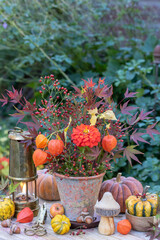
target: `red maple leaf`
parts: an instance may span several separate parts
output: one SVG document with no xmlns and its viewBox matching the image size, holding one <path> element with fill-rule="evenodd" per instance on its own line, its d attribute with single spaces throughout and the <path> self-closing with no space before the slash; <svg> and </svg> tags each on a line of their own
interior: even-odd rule
<svg viewBox="0 0 160 240">
<path fill-rule="evenodd" d="M 98 87 L 95 89 L 95 93 L 97 97 L 102 98 L 102 97 L 107 98 L 111 97 L 113 93 L 113 87 L 112 86 L 108 87 L 108 85 L 103 86 L 105 87 L 100 88 L 99 84 Z"/>
<path fill-rule="evenodd" d="M 134 141 L 137 145 L 139 145 L 138 141 L 148 143 L 149 145 L 149 142 L 145 141 L 141 136 L 145 135 L 147 133 L 142 133 L 138 132 L 137 134 L 137 130 L 135 130 L 130 137 L 130 139 Z"/>
<path fill-rule="evenodd" d="M 90 151 L 91 149 L 90 153 L 86 154 L 87 156 L 90 160 L 94 160 L 97 159 L 97 158 L 101 152 L 101 151 L 98 146 L 91 148 Z"/>
<path fill-rule="evenodd" d="M 30 121 L 26 122 L 20 122 L 25 125 L 29 128 L 35 128 L 38 132 L 38 130 L 40 127 L 40 125 L 37 120 L 35 122 L 28 122 Z M 34 121 L 35 118 L 32 116 L 33 121 Z"/>
<path fill-rule="evenodd" d="M 136 154 L 143 154 L 143 153 L 135 149 L 133 149 L 137 146 L 135 145 L 130 145 L 132 146 L 128 146 L 124 149 L 123 156 L 127 158 L 131 165 L 132 165 L 132 163 L 131 159 L 135 160 L 136 161 L 141 164 L 141 163 L 135 155 Z"/>
<path fill-rule="evenodd" d="M 136 96 L 137 92 L 130 92 L 129 94 L 128 89 L 128 87 L 124 95 L 126 97 L 124 98 L 136 97 L 135 94 Z"/>
<path fill-rule="evenodd" d="M 80 89 L 74 86 L 72 86 L 76 92 L 74 95 L 75 96 L 82 96 L 82 93 Z"/>
<path fill-rule="evenodd" d="M 128 122 L 129 125 L 133 125 L 139 120 L 137 119 L 136 119 L 138 112 L 135 114 L 134 114 L 130 120 L 127 118 Z"/>
<path fill-rule="evenodd" d="M 104 82 L 105 78 L 101 79 L 102 78 L 99 78 L 99 82 L 98 82 L 100 85 L 105 83 Z"/>
<path fill-rule="evenodd" d="M 8 97 L 6 97 L 2 94 L 3 99 L 0 99 L 0 102 L 3 102 L 2 107 L 8 103 Z"/>
<path fill-rule="evenodd" d="M 150 227 L 148 228 L 147 229 L 147 235 L 145 236 L 150 237 L 149 240 L 156 240 L 154 239 L 160 240 L 160 231 L 159 222 L 158 221 L 155 223 L 149 223 Z"/>
<path fill-rule="evenodd" d="M 37 128 L 36 130 L 33 126 L 33 128 L 28 128 L 28 130 L 30 134 L 31 137 L 34 138 L 38 135 L 38 133 Z"/>
<path fill-rule="evenodd" d="M 36 110 L 36 102 L 35 100 L 33 104 L 32 105 L 29 101 L 28 102 L 24 96 L 25 103 L 24 110 L 27 112 L 32 112 Z"/>
<path fill-rule="evenodd" d="M 18 92 L 12 85 L 13 92 L 8 90 L 5 91 L 7 91 L 7 95 L 8 95 L 11 100 L 12 98 L 11 102 L 16 103 L 18 103 L 22 96 L 22 88 L 19 92 L 18 94 Z"/>
<path fill-rule="evenodd" d="M 85 83 L 85 88 L 86 86 L 92 88 L 94 87 L 96 83 L 93 82 L 92 78 L 89 79 L 88 77 L 88 83 L 86 80 L 82 79 Z"/>
<path fill-rule="evenodd" d="M 130 100 L 129 100 L 122 105 L 124 106 L 120 105 L 120 107 L 122 114 L 123 114 L 131 115 L 132 117 L 132 114 L 128 112 L 131 111 L 138 108 L 139 107 L 128 106 L 128 104 Z"/>
<path fill-rule="evenodd" d="M 150 119 L 152 117 L 147 117 L 149 114 L 153 112 L 153 110 L 145 113 L 143 109 L 142 110 L 139 115 L 138 118 L 138 119 L 142 120 L 146 119 Z"/>
<path fill-rule="evenodd" d="M 154 129 L 154 128 L 157 123 L 157 122 L 147 127 L 146 131 L 147 135 L 148 133 L 150 137 L 154 140 L 153 134 L 160 134 L 160 132 L 158 130 Z"/>
<path fill-rule="evenodd" d="M 105 152 L 103 156 L 100 160 L 100 162 L 103 162 L 108 161 L 108 163 L 111 159 L 112 161 L 112 158 L 109 154 L 108 152 Z"/>
<path fill-rule="evenodd" d="M 13 117 L 19 118 L 17 124 L 20 122 L 21 122 L 21 119 L 22 121 L 25 116 L 25 113 L 23 111 L 19 110 L 19 113 L 9 114 Z"/>
</svg>

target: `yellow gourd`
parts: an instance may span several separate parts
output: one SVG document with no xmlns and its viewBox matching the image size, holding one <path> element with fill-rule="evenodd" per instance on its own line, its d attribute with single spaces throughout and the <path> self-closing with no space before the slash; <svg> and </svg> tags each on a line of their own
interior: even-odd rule
<svg viewBox="0 0 160 240">
<path fill-rule="evenodd" d="M 4 198 L 0 199 L 0 220 L 2 221 L 8 219 L 10 219 L 12 216 L 13 218 L 13 216 L 15 212 L 15 205 L 13 201 L 9 198 L 5 198 L 3 199 Z"/>
<path fill-rule="evenodd" d="M 137 196 L 133 195 L 127 198 L 126 203 L 126 207 L 129 214 L 140 217 L 146 217 L 155 216 L 157 212 L 158 202 L 157 195 L 155 194 L 146 194 L 146 190 L 145 189 L 141 196 L 140 194 Z"/>
<path fill-rule="evenodd" d="M 64 215 L 56 215 L 51 221 L 51 225 L 53 230 L 55 233 L 63 235 L 64 234 L 68 232 L 69 232 L 71 224 L 69 218 L 68 218 Z"/>
</svg>

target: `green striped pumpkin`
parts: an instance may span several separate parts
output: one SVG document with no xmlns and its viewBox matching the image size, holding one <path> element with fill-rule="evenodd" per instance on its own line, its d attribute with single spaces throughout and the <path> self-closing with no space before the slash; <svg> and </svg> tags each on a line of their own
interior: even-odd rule
<svg viewBox="0 0 160 240">
<path fill-rule="evenodd" d="M 126 203 L 126 207 L 129 214 L 140 217 L 146 217 L 155 216 L 157 212 L 158 202 L 157 195 L 155 194 L 149 194 L 143 197 L 137 196 L 131 195 L 133 196 L 128 197 L 125 203 Z"/>
</svg>

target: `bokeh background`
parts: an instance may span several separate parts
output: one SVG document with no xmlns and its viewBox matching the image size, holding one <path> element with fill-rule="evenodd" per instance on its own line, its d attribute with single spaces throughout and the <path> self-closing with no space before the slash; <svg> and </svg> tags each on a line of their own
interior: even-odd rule
<svg viewBox="0 0 160 240">
<path fill-rule="evenodd" d="M 154 121 L 160 121 L 160 80 L 156 78 L 154 59 L 153 54 L 155 46 L 160 43 L 160 2 L 155 0 L 88 0 L 4 0 L 0 0 L 0 93 L 2 94 L 5 89 L 11 89 L 12 84 L 17 89 L 23 88 L 23 93 L 26 98 L 32 100 L 40 97 L 38 92 L 40 76 L 49 75 L 52 73 L 66 86 L 70 88 L 73 83 L 79 86 L 83 83 L 81 79 L 92 77 L 96 78 L 101 77 L 106 77 L 106 83 L 114 85 L 114 100 L 118 102 L 122 97 L 127 87 L 132 91 L 138 92 L 137 97 L 133 103 L 147 111 L 154 110 L 152 116 Z M 113 164 L 114 168 L 112 173 L 109 173 L 107 177 L 111 177 L 120 171 L 126 176 L 131 175 L 139 179 L 144 184 L 150 184 L 153 191 L 160 191 L 160 135 L 156 135 L 149 145 L 141 142 L 139 149 L 145 153 L 141 158 L 142 165 L 134 163 L 132 169 L 127 160 L 121 159 Z M 16 125 L 16 119 L 8 116 L 12 111 L 12 107 L 7 104 L 0 112 L 0 157 L 8 157 L 9 144 L 8 141 L 8 130 Z M 7 163 L 0 162 L 0 175 L 7 166 Z M 142 127 L 147 123 L 145 121 L 139 125 Z M 158 122 L 156 130 L 160 130 L 160 125 Z M 147 120 L 151 125 L 153 120 Z"/>
</svg>

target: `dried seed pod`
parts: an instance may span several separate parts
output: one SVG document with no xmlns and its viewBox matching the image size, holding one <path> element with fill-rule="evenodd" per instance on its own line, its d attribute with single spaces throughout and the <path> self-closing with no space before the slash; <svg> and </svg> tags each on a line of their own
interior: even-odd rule
<svg viewBox="0 0 160 240">
<path fill-rule="evenodd" d="M 21 230 L 20 231 L 20 227 L 15 224 L 12 226 L 11 227 L 12 232 L 16 234 L 20 234 Z"/>
<path fill-rule="evenodd" d="M 84 219 L 85 223 L 90 224 L 93 222 L 93 218 L 90 216 L 86 216 Z"/>
<path fill-rule="evenodd" d="M 1 226 L 6 228 L 11 226 L 11 219 L 6 219 L 8 220 L 5 220 L 1 222 Z"/>
<path fill-rule="evenodd" d="M 83 216 L 79 215 L 81 216 L 77 217 L 76 221 L 79 223 L 85 222 L 84 221 L 84 220 Z"/>
</svg>

